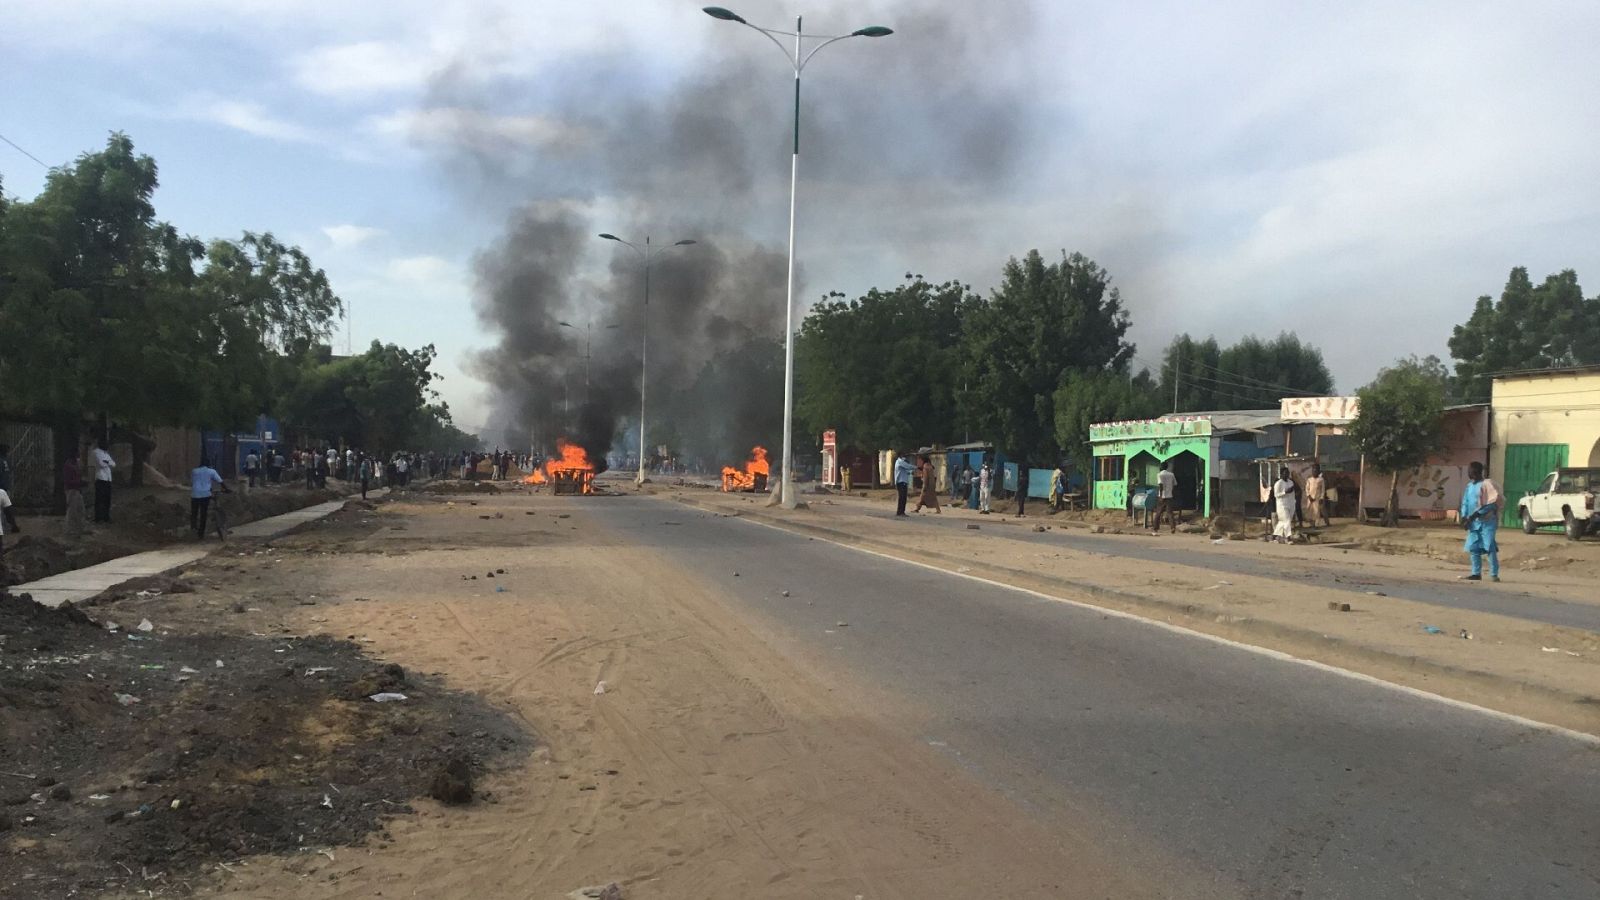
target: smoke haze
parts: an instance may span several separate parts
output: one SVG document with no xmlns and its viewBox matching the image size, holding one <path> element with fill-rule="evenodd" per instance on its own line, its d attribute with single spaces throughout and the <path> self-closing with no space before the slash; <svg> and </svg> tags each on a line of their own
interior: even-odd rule
<svg viewBox="0 0 1600 900">
<path fill-rule="evenodd" d="M 682 443 L 725 443 L 701 449 L 730 461 L 744 459 L 753 429 L 775 442 L 782 387 L 766 397 L 750 397 L 752 378 L 771 392 L 770 366 L 750 354 L 771 352 L 783 338 L 791 74 L 774 47 L 757 33 L 704 18 L 706 50 L 677 77 L 666 80 L 630 47 L 581 67 L 599 75 L 531 85 L 478 78 L 468 57 L 431 84 L 428 114 L 452 133 L 441 160 L 466 194 L 516 203 L 501 237 L 475 259 L 476 314 L 497 341 L 472 364 L 495 398 L 486 438 L 509 446 L 552 445 L 557 434 L 567 434 L 598 460 L 637 419 L 644 289 L 642 260 L 631 249 L 596 237 L 605 231 L 642 244 L 648 227 L 654 249 L 649 314 L 650 437 L 673 415 L 700 422 L 693 437 L 666 427 Z M 886 40 L 856 39 L 828 49 L 805 75 L 808 101 L 804 103 L 800 256 L 825 241 L 811 227 L 840 235 L 871 228 L 937 232 L 932 210 L 998 188 L 1010 177 L 1026 147 L 1026 72 L 1009 71 L 1005 46 L 1020 40 L 1012 31 L 1029 18 L 1030 3 L 1005 1 L 951 10 L 938 3 L 836 5 L 807 16 L 807 29 L 888 23 L 897 33 Z M 727 396 L 726 416 L 745 416 L 760 427 L 708 427 L 699 407 L 710 397 Z M 748 4 L 739 12 L 770 27 L 789 28 L 793 23 Z M 802 267 L 797 287 L 797 315 L 811 302 Z M 696 246 L 664 249 L 677 239 L 696 239 Z"/>
</svg>

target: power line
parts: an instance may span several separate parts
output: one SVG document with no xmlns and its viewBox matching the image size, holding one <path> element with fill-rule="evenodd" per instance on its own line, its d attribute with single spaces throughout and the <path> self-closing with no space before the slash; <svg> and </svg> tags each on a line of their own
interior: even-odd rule
<svg viewBox="0 0 1600 900">
<path fill-rule="evenodd" d="M 1191 364 L 1207 369 L 1217 374 L 1228 375 L 1248 382 L 1252 382 L 1261 386 L 1276 390 L 1282 390 L 1289 393 L 1310 396 L 1317 396 L 1315 392 L 1304 391 L 1234 372 L 1228 371 L 1199 361 L 1191 361 Z"/>
<path fill-rule="evenodd" d="M 47 170 L 51 168 L 48 164 L 44 162 L 37 157 L 3 135 L 0 135 L 0 141 L 2 141 L 28 158 Z"/>
</svg>

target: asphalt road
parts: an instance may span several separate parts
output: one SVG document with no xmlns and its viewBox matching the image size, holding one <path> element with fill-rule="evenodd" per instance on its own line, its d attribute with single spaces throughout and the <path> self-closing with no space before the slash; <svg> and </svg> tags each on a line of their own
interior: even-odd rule
<svg viewBox="0 0 1600 900">
<path fill-rule="evenodd" d="M 1088 834 L 1165 885 L 1172 898 L 1600 898 L 1600 749 L 1572 738 L 1195 637 L 647 497 L 594 498 L 586 512 L 625 540 L 664 549 L 703 577 L 728 580 L 747 614 L 781 635 L 801 660 L 825 660 L 832 678 L 854 681 L 929 712 L 921 737 L 1045 823 Z"/>
<path fill-rule="evenodd" d="M 1319 587 L 1361 594 L 1376 590 L 1393 597 L 1434 605 L 1489 613 L 1547 624 L 1600 632 L 1600 606 L 1538 596 L 1516 590 L 1514 572 L 1502 573 L 1511 580 L 1500 584 L 1463 582 L 1452 584 L 1418 578 L 1399 577 L 1382 570 L 1333 565 L 1293 555 L 1295 547 L 1282 548 L 1284 558 L 1248 557 L 1183 546 L 1193 539 L 1161 537 L 1137 540 L 1099 536 L 1073 528 L 1058 528 L 1042 534 L 1021 526 L 1000 532 L 1008 539 L 1142 560 L 1158 564 L 1190 566 L 1227 574 L 1247 575 L 1300 583 L 1314 580 Z M 961 531 L 971 520 L 965 517 L 924 515 L 898 525 Z M 1029 518 L 1027 524 L 1049 524 L 1047 517 Z M 1462 574 L 1466 573 L 1467 557 L 1462 553 Z M 895 520 L 885 513 L 886 524 Z"/>
</svg>

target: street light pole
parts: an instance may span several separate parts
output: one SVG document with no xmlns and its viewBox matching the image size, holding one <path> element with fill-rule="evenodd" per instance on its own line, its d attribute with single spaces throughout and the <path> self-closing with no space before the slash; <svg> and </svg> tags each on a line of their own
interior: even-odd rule
<svg viewBox="0 0 1600 900">
<path fill-rule="evenodd" d="M 789 226 L 789 252 L 786 297 L 785 372 L 783 441 L 779 490 L 773 494 L 771 502 L 792 509 L 798 505 L 794 491 L 792 466 L 793 454 L 794 333 L 795 245 L 800 123 L 800 88 L 802 71 L 819 50 L 831 43 L 851 37 L 882 37 L 893 33 L 891 29 L 879 25 L 862 28 L 848 34 L 832 36 L 818 35 L 809 37 L 822 41 L 806 52 L 803 43 L 802 17 L 797 17 L 795 32 L 788 32 L 756 26 L 729 10 L 721 7 L 707 7 L 702 10 L 714 18 L 747 26 L 767 36 L 790 60 L 794 73 L 794 103 Z M 792 54 L 778 39 L 778 35 L 794 37 Z"/>
<path fill-rule="evenodd" d="M 636 484 L 641 486 L 647 481 L 645 446 L 646 381 L 647 373 L 650 284 L 650 263 L 656 253 L 677 247 L 695 245 L 695 240 L 679 240 L 666 247 L 652 247 L 650 237 L 646 235 L 643 249 L 610 233 L 601 233 L 598 237 L 627 245 L 641 256 L 644 266 L 644 310 L 641 343 L 641 367 L 638 471 L 636 477 Z"/>
<path fill-rule="evenodd" d="M 585 352 L 584 356 L 585 362 L 585 370 L 584 401 L 586 405 L 589 401 L 591 396 L 591 382 L 590 378 L 592 355 L 592 333 L 593 321 L 592 316 L 586 324 Z M 576 326 L 566 321 L 559 321 L 558 325 L 576 330 Z M 609 324 L 603 327 L 607 329 L 614 329 L 621 326 L 614 324 Z"/>
</svg>

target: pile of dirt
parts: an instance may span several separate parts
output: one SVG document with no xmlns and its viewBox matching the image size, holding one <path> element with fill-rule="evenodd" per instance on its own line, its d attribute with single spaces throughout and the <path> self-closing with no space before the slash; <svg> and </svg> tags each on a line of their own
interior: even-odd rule
<svg viewBox="0 0 1600 900">
<path fill-rule="evenodd" d="M 431 482 L 422 488 L 423 492 L 433 494 L 491 494 L 500 492 L 500 487 L 493 482 L 477 481 L 443 480 Z M 515 486 L 513 482 L 505 482 L 509 486 Z"/>
<path fill-rule="evenodd" d="M 111 606 L 98 624 L 76 608 L 46 609 L 25 596 L 0 600 L 0 896 L 65 896 L 113 890 L 176 894 L 184 875 L 257 853 L 299 853 L 358 843 L 383 830 L 386 818 L 410 811 L 409 800 L 435 792 L 441 779 L 458 786 L 462 774 L 508 763 L 528 749 L 531 740 L 508 716 L 474 696 L 446 690 L 435 681 L 368 658 L 357 644 L 332 638 L 180 632 L 132 621 L 110 631 Z M 455 789 L 450 802 L 471 799 Z"/>
</svg>

